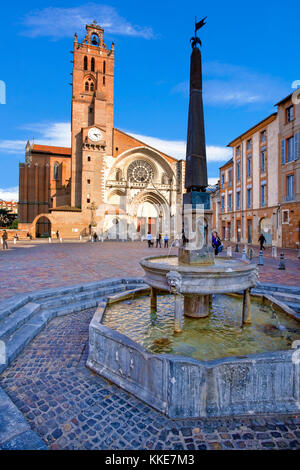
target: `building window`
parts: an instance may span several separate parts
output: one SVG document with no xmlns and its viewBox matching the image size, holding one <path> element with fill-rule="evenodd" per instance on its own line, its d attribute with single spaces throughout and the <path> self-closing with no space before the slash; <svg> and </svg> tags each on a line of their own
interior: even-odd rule
<svg viewBox="0 0 300 470">
<path fill-rule="evenodd" d="M 105 86 L 105 76 L 103 76 L 103 86 Z"/>
<path fill-rule="evenodd" d="M 282 211 L 282 223 L 287 224 L 289 223 L 289 210 L 286 210 Z"/>
<path fill-rule="evenodd" d="M 90 87 L 90 91 L 94 91 L 94 84 L 95 83 L 91 82 Z"/>
<path fill-rule="evenodd" d="M 229 169 L 228 172 L 228 185 L 231 186 L 232 184 L 232 169 Z"/>
<path fill-rule="evenodd" d="M 86 55 L 84 58 L 84 70 L 88 70 L 88 59 Z"/>
<path fill-rule="evenodd" d="M 106 63 L 104 60 L 103 65 L 103 74 L 107 73 L 106 72 Z"/>
<path fill-rule="evenodd" d="M 225 176 L 223 172 L 221 175 L 221 187 L 224 188 L 225 178 Z"/>
<path fill-rule="evenodd" d="M 247 176 L 250 177 L 251 175 L 251 155 L 248 155 L 247 158 Z"/>
<path fill-rule="evenodd" d="M 236 238 L 238 243 L 240 242 L 241 238 L 241 230 L 240 225 L 241 227 L 240 220 L 237 220 L 237 229 Z"/>
<path fill-rule="evenodd" d="M 252 221 L 250 218 L 248 221 L 247 219 L 247 223 L 248 239 L 248 243 L 251 244 L 252 242 Z"/>
<path fill-rule="evenodd" d="M 237 181 L 240 181 L 240 161 L 237 161 L 236 168 L 236 177 Z"/>
<path fill-rule="evenodd" d="M 225 204 L 225 198 L 223 195 L 221 198 L 221 211 L 224 212 Z"/>
<path fill-rule="evenodd" d="M 222 228 L 222 239 L 225 240 L 226 234 L 226 230 L 225 223 L 223 223 Z"/>
<path fill-rule="evenodd" d="M 57 181 L 59 178 L 59 164 L 56 162 L 53 167 L 53 179 Z"/>
<path fill-rule="evenodd" d="M 236 209 L 239 210 L 240 210 L 240 191 L 237 191 L 236 196 Z"/>
<path fill-rule="evenodd" d="M 85 91 L 89 91 L 89 83 L 87 82 L 85 82 Z"/>
<path fill-rule="evenodd" d="M 293 175 L 288 175 L 286 179 L 286 200 L 289 201 L 290 201 L 294 199 L 294 175 L 292 174 Z"/>
<path fill-rule="evenodd" d="M 248 188 L 247 191 L 247 208 L 251 208 L 251 195 L 252 191 L 251 188 Z"/>
<path fill-rule="evenodd" d="M 230 193 L 228 196 L 228 211 L 231 211 L 232 209 L 232 196 Z"/>
<path fill-rule="evenodd" d="M 240 156 L 240 147 L 239 145 L 236 149 L 236 156 Z"/>
<path fill-rule="evenodd" d="M 90 184 L 90 179 L 89 180 L 88 178 L 87 183 Z"/>
<path fill-rule="evenodd" d="M 266 141 L 266 130 L 263 130 L 260 134 L 260 141 L 261 143 L 265 143 Z"/>
<path fill-rule="evenodd" d="M 90 199 L 88 197 L 87 199 L 87 203 L 90 203 Z"/>
<path fill-rule="evenodd" d="M 91 71 L 93 71 L 94 73 L 95 69 L 95 60 L 93 57 L 91 60 Z"/>
<path fill-rule="evenodd" d="M 294 109 L 293 105 L 292 105 L 287 108 L 286 109 L 286 122 L 290 122 L 294 120 Z"/>
<path fill-rule="evenodd" d="M 228 239 L 230 242 L 231 238 L 231 222 L 228 222 Z"/>
<path fill-rule="evenodd" d="M 262 150 L 261 148 L 260 156 L 260 160 L 261 172 L 265 172 L 266 170 L 266 150 L 264 147 Z"/>
<path fill-rule="evenodd" d="M 286 140 L 287 150 L 287 162 L 290 162 L 294 160 L 294 135 Z"/>
<path fill-rule="evenodd" d="M 251 150 L 252 146 L 252 141 L 253 140 L 249 139 L 247 141 L 247 150 Z"/>
<path fill-rule="evenodd" d="M 266 204 L 266 184 L 261 184 L 261 207 L 264 207 Z"/>
<path fill-rule="evenodd" d="M 91 161 L 91 157 L 89 156 L 88 155 L 87 160 L 90 162 Z"/>
</svg>

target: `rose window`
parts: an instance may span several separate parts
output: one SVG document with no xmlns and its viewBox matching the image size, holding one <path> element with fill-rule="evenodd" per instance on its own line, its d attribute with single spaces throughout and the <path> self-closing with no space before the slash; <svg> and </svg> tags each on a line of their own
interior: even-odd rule
<svg viewBox="0 0 300 470">
<path fill-rule="evenodd" d="M 153 169 L 151 165 L 147 162 L 142 160 L 138 160 L 133 162 L 129 165 L 127 174 L 128 176 L 128 180 L 130 181 L 142 183 L 146 183 L 150 181 L 153 177 Z"/>
</svg>

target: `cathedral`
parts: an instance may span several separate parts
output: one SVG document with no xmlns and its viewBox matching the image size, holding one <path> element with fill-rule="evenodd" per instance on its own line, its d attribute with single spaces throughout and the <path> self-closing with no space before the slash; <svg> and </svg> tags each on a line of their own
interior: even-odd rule
<svg viewBox="0 0 300 470">
<path fill-rule="evenodd" d="M 61 238 L 78 238 L 96 233 L 100 239 L 142 239 L 149 231 L 155 236 L 158 232 L 170 234 L 175 228 L 177 207 L 181 207 L 184 188 L 184 161 L 176 159 L 157 150 L 114 127 L 114 43 L 109 50 L 104 42 L 103 37 L 104 30 L 94 22 L 86 26 L 86 35 L 81 43 L 75 34 L 74 40 L 72 84 L 71 148 L 40 145 L 28 142 L 25 151 L 25 163 L 20 163 L 19 174 L 19 228 L 27 230 L 35 237 L 44 236 L 54 236 L 58 231 Z"/>
</svg>

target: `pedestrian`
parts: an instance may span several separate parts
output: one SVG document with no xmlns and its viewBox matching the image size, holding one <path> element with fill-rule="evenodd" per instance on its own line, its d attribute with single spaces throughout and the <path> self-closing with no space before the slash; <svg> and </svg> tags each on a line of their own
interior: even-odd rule
<svg viewBox="0 0 300 470">
<path fill-rule="evenodd" d="M 161 238 L 162 238 L 160 233 L 159 233 L 156 238 L 156 247 L 157 249 L 159 244 L 160 248 L 162 247 L 161 244 Z"/>
<path fill-rule="evenodd" d="M 258 240 L 260 244 L 260 250 L 265 250 L 264 244 L 266 241 L 266 240 L 263 234 L 261 233 L 259 238 Z"/>
<path fill-rule="evenodd" d="M 97 242 L 98 237 L 96 232 L 95 231 L 93 235 L 94 241 L 95 242 Z"/>
<path fill-rule="evenodd" d="M 152 244 L 152 236 L 150 232 L 148 232 L 147 237 L 146 236 L 148 243 L 148 248 L 151 248 Z"/>
<path fill-rule="evenodd" d="M 14 238 L 17 242 L 19 239 L 17 232 L 14 236 Z"/>
<path fill-rule="evenodd" d="M 223 248 L 222 242 L 221 241 L 219 237 L 217 232 L 215 230 L 212 234 L 212 245 L 215 250 L 215 255 L 217 256 L 219 252 L 221 252 Z"/>
<path fill-rule="evenodd" d="M 8 249 L 8 245 L 7 241 L 8 237 L 6 230 L 4 230 L 2 235 L 3 249 L 4 251 L 4 249 Z"/>
<path fill-rule="evenodd" d="M 169 239 L 167 234 L 165 234 L 164 239 L 164 248 L 168 248 L 168 241 Z"/>
<path fill-rule="evenodd" d="M 59 231 L 57 229 L 56 234 L 57 239 L 59 239 Z"/>
</svg>

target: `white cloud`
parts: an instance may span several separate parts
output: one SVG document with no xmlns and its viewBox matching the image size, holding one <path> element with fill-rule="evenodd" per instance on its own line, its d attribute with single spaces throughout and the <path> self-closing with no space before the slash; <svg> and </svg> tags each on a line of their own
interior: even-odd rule
<svg viewBox="0 0 300 470">
<path fill-rule="evenodd" d="M 42 145 L 49 145 L 67 147 L 71 147 L 71 126 L 70 122 L 63 122 L 51 123 L 43 122 L 45 123 L 29 124 L 21 128 L 31 132 L 35 137 L 35 143 Z M 36 135 L 40 133 L 40 136 Z"/>
<path fill-rule="evenodd" d="M 67 147 L 71 147 L 71 126 L 69 122 L 45 123 L 30 124 L 21 127 L 34 135 L 34 143 L 42 145 L 49 145 Z M 138 134 L 125 131 L 130 135 L 156 149 L 178 159 L 185 159 L 186 151 L 186 142 L 183 140 L 170 140 Z M 226 147 L 207 145 L 206 149 L 208 162 L 223 162 L 229 160 L 232 155 L 232 150 Z M 4 153 L 25 154 L 25 150 L 26 140 L 0 140 L 0 152 Z"/>
<path fill-rule="evenodd" d="M 219 179 L 218 177 L 208 177 L 208 184 L 210 185 L 214 185 L 218 183 Z"/>
<path fill-rule="evenodd" d="M 284 82 L 281 78 L 254 71 L 246 67 L 215 62 L 210 62 L 203 65 L 204 78 L 203 91 L 203 98 L 205 103 L 214 106 L 226 106 L 237 107 L 247 105 L 251 105 L 268 103 L 273 104 L 283 96 L 289 93 L 289 84 Z M 170 92 L 188 95 L 189 91 L 189 83 L 187 81 L 176 84 Z"/>
<path fill-rule="evenodd" d="M 155 148 L 175 158 L 180 159 L 185 159 L 186 151 L 186 141 L 166 140 L 154 137 L 127 132 L 130 135 L 154 148 Z M 232 155 L 232 150 L 226 147 L 208 145 L 206 148 L 207 154 L 207 162 L 221 162 L 226 161 L 230 159 Z"/>
<path fill-rule="evenodd" d="M 108 5 L 93 3 L 87 3 L 78 7 L 70 8 L 61 8 L 49 7 L 42 9 L 32 11 L 25 15 L 22 22 L 26 28 L 22 33 L 27 36 L 31 37 L 48 36 L 54 39 L 59 39 L 65 37 L 72 37 L 76 31 L 81 32 L 87 23 L 91 23 L 95 19 L 104 28 L 107 33 L 150 39 L 155 36 L 151 27 L 143 27 L 132 24 L 120 15 L 115 8 Z"/>
<path fill-rule="evenodd" d="M 18 201 L 18 192 L 19 188 L 17 187 L 13 187 L 9 188 L 0 188 L 0 200 L 9 201 Z"/>
</svg>

